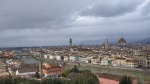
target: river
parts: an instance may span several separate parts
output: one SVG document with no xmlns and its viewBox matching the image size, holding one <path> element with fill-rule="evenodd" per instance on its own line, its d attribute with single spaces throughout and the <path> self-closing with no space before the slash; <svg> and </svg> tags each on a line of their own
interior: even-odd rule
<svg viewBox="0 0 150 84">
<path fill-rule="evenodd" d="M 28 56 L 17 56 L 17 58 L 21 58 L 25 63 L 33 64 L 31 63 L 39 63 L 40 60 L 38 60 L 32 57 Z"/>
</svg>

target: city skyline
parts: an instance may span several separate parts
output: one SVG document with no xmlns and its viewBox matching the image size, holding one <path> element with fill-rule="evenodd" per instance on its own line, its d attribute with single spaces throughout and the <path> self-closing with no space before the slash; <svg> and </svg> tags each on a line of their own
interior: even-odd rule
<svg viewBox="0 0 150 84">
<path fill-rule="evenodd" d="M 62 45 L 69 45 L 69 38 L 73 38 L 73 45 L 84 41 L 93 40 L 101 40 L 106 41 L 103 39 L 114 39 L 118 41 L 121 36 L 128 40 L 138 40 L 146 38 L 150 36 L 149 32 L 150 30 L 149 25 L 150 27 L 150 0 L 128 0 L 124 1 L 116 0 L 115 2 L 110 0 L 105 1 L 101 0 L 93 0 L 95 1 L 87 0 L 63 0 L 63 2 L 56 0 L 39 0 L 41 1 L 33 0 L 19 0 L 7 1 L 9 0 L 0 1 L 0 40 L 1 42 L 0 47 L 12 47 L 29 46 Z"/>
</svg>

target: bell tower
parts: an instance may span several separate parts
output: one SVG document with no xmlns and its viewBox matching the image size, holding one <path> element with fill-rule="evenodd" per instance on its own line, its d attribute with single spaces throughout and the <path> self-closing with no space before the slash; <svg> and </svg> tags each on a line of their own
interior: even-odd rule
<svg viewBox="0 0 150 84">
<path fill-rule="evenodd" d="M 70 49 L 72 46 L 72 39 L 70 38 L 69 44 L 70 42 Z"/>
<path fill-rule="evenodd" d="M 105 42 L 105 49 L 108 50 L 109 48 L 108 39 L 106 39 Z"/>
<path fill-rule="evenodd" d="M 41 75 L 43 75 L 42 70 L 42 62 L 39 62 L 38 65 L 38 69 L 39 67 L 38 71 L 39 71 Z"/>
</svg>

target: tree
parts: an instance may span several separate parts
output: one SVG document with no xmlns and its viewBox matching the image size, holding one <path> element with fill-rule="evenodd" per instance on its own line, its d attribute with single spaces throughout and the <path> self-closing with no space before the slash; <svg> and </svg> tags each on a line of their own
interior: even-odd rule
<svg viewBox="0 0 150 84">
<path fill-rule="evenodd" d="M 73 66 L 75 67 L 71 69 L 71 73 L 72 72 L 78 73 L 79 71 L 79 70 L 76 65 Z"/>
<path fill-rule="evenodd" d="M 40 77 L 39 73 L 40 72 L 36 71 L 35 76 L 37 79 Z"/>
<path fill-rule="evenodd" d="M 147 65 L 148 70 L 149 68 L 149 66 L 150 62 L 148 60 Z"/>
<path fill-rule="evenodd" d="M 63 77 L 67 77 L 63 72 L 61 76 Z"/>
<path fill-rule="evenodd" d="M 68 75 L 71 71 L 68 69 L 63 72 L 65 73 L 62 73 L 63 78 L 64 77 L 67 77 Z"/>
<path fill-rule="evenodd" d="M 12 78 L 12 76 L 10 72 L 9 73 L 9 78 Z"/>
<path fill-rule="evenodd" d="M 61 56 L 61 60 L 64 60 L 64 56 Z"/>
<path fill-rule="evenodd" d="M 119 84 L 132 84 L 131 78 L 126 76 L 126 74 L 119 82 Z"/>
</svg>

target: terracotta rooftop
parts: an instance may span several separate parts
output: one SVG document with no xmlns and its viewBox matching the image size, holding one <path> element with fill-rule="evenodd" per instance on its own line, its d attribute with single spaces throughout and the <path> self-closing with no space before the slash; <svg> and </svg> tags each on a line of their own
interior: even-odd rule
<svg viewBox="0 0 150 84">
<path fill-rule="evenodd" d="M 121 60 L 125 60 L 127 58 L 116 57 L 116 59 Z"/>
<path fill-rule="evenodd" d="M 133 60 L 126 60 L 126 62 L 137 62 L 139 61 Z"/>
<path fill-rule="evenodd" d="M 21 72 L 19 73 L 30 72 L 35 72 L 39 69 L 35 68 L 24 68 L 17 71 Z"/>
</svg>

